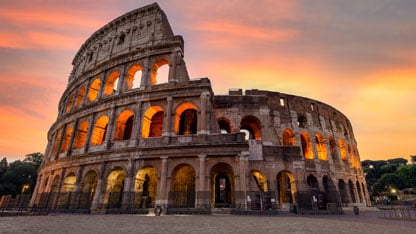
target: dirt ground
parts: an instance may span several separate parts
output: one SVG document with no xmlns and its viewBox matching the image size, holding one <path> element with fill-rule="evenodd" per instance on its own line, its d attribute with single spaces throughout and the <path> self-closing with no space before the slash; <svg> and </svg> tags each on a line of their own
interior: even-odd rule
<svg viewBox="0 0 416 234">
<path fill-rule="evenodd" d="M 26 216 L 0 217 L 0 233 L 123 233 L 353 233 L 357 234 L 366 233 L 416 233 L 416 220 L 396 220 L 384 219 L 382 214 L 375 210 L 361 211 L 359 215 L 354 215 L 352 211 L 347 210 L 344 215 L 308 215 L 298 216 L 288 213 L 284 213 L 274 216 L 248 216 L 226 215 L 194 216 L 172 216 L 134 215 L 76 214 L 51 214 L 43 216 Z"/>
</svg>

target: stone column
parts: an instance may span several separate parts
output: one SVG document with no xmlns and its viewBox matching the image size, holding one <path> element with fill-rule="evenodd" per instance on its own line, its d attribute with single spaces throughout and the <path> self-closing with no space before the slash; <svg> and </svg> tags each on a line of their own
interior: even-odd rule
<svg viewBox="0 0 416 234">
<path fill-rule="evenodd" d="M 87 135 L 86 137 L 86 141 L 84 147 L 84 152 L 88 152 L 89 147 L 91 140 L 92 133 L 94 129 L 94 122 L 96 115 L 95 111 L 92 115 L 91 114 L 88 120 L 89 124 Z"/>
<path fill-rule="evenodd" d="M 205 92 L 201 94 L 200 99 L 201 105 L 199 126 L 199 130 L 198 134 L 204 134 L 208 133 L 207 128 L 207 102 L 209 97 L 209 93 L 207 92 Z"/>
<path fill-rule="evenodd" d="M 124 183 L 124 187 L 122 201 L 122 209 L 124 210 L 128 210 L 129 208 L 133 208 L 132 205 L 133 205 L 132 192 L 132 182 L 134 181 L 133 176 L 134 178 L 134 169 L 135 163 L 134 159 L 129 159 L 127 169 L 128 169 L 126 179 L 125 177 Z"/>
<path fill-rule="evenodd" d="M 140 88 L 146 88 L 152 85 L 151 82 L 151 73 L 150 60 L 148 57 L 144 59 L 142 73 Z"/>
<path fill-rule="evenodd" d="M 100 204 L 102 198 L 104 198 L 106 192 L 104 188 L 104 192 L 103 190 L 103 184 L 105 185 L 104 180 L 105 179 L 104 177 L 106 165 L 105 163 L 102 163 L 100 173 L 98 176 L 97 184 L 96 188 L 90 209 L 92 212 L 96 212 L 101 208 L 102 204 Z"/>
<path fill-rule="evenodd" d="M 78 208 L 78 204 L 80 196 L 80 189 L 81 185 L 80 184 L 82 179 L 83 167 L 84 166 L 79 166 L 76 177 L 76 180 L 74 188 L 69 206 L 70 209 L 76 209 Z"/>
<path fill-rule="evenodd" d="M 136 106 L 137 106 L 137 109 L 134 116 L 133 126 L 132 131 L 131 140 L 135 140 L 137 146 L 138 139 L 141 138 L 141 132 L 142 124 L 140 120 L 141 120 L 142 116 L 142 101 L 139 101 Z"/>
<path fill-rule="evenodd" d="M 37 178 L 37 179 L 34 190 L 33 191 L 33 192 L 29 205 L 30 208 L 34 207 L 35 200 L 38 196 L 42 196 L 40 195 L 42 194 L 38 193 L 38 191 L 41 186 L 40 186 L 42 179 L 41 181 L 42 177 L 42 174 L 39 174 Z M 39 205 L 38 203 L 37 205 Z"/>
<path fill-rule="evenodd" d="M 167 107 L 165 115 L 165 118 L 163 126 L 163 136 L 170 136 L 173 131 L 172 128 L 172 121 L 173 109 L 172 111 L 173 105 L 173 97 L 169 96 L 168 98 L 167 96 Z"/>
<path fill-rule="evenodd" d="M 108 114 L 109 120 L 107 128 L 107 132 L 105 138 L 105 143 L 107 147 L 107 149 L 111 148 L 111 143 L 113 138 L 114 130 L 116 126 L 117 119 L 116 118 L 116 107 L 114 106 L 112 106 Z"/>
<path fill-rule="evenodd" d="M 237 197 L 236 196 L 235 203 L 238 204 L 244 204 L 244 209 L 247 209 L 247 196 L 248 196 L 247 192 L 247 188 L 248 184 L 247 185 L 248 179 L 247 181 L 248 164 L 249 152 L 245 151 L 239 154 L 239 174 L 240 178 L 239 189 L 238 193 L 236 193 Z"/>
<path fill-rule="evenodd" d="M 71 136 L 70 143 L 69 143 L 66 155 L 68 158 L 72 153 L 72 149 L 74 141 L 77 135 L 79 122 L 79 119 L 77 119 L 74 124 L 73 130 Z"/>
<path fill-rule="evenodd" d="M 162 164 L 159 189 L 156 201 L 156 206 L 160 206 L 164 208 L 168 207 L 167 206 L 168 200 L 167 192 L 168 194 L 169 189 L 166 188 L 167 178 L 167 165 L 168 157 L 166 156 L 163 157 L 161 157 L 162 163 Z"/>
<path fill-rule="evenodd" d="M 52 204 L 52 208 L 57 208 L 60 194 L 61 194 L 61 190 L 63 182 L 65 178 L 65 176 L 64 178 L 66 170 L 64 167 L 61 172 L 60 179 L 60 180 L 57 191 L 58 195 L 54 197 L 56 198 L 55 199 Z"/>
<path fill-rule="evenodd" d="M 196 207 L 202 209 L 208 208 L 207 207 L 208 201 L 209 195 L 208 197 L 209 192 L 208 191 L 210 190 L 205 187 L 206 174 L 205 176 L 205 164 L 207 155 L 205 154 L 200 154 L 198 155 L 199 161 L 199 169 L 197 190 L 196 199 Z"/>
</svg>

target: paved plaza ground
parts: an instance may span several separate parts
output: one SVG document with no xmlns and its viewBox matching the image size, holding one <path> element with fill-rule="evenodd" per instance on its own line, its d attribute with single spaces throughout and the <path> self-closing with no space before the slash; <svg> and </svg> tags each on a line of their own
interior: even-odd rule
<svg viewBox="0 0 416 234">
<path fill-rule="evenodd" d="M 416 220 L 395 220 L 383 219 L 383 215 L 374 210 L 361 211 L 359 215 L 354 215 L 352 211 L 347 210 L 344 215 L 306 215 L 298 216 L 288 213 L 284 213 L 274 216 L 255 216 L 217 215 L 203 216 L 199 215 L 191 216 L 177 216 L 173 215 L 163 216 L 128 215 L 82 214 L 52 214 L 40 216 L 26 216 L 0 217 L 0 233 L 87 233 L 91 234 L 96 233 L 215 233 L 353 233 L 357 234 L 366 233 L 416 233 Z"/>
</svg>

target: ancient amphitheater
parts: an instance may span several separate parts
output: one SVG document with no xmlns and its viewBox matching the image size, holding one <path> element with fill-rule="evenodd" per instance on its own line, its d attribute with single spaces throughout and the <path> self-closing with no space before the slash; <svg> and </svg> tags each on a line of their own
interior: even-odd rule
<svg viewBox="0 0 416 234">
<path fill-rule="evenodd" d="M 48 145 L 30 206 L 60 211 L 97 212 L 142 212 L 155 207 L 161 207 L 164 213 L 187 212 L 209 213 L 215 209 L 245 211 L 290 209 L 294 211 L 314 211 L 337 210 L 342 206 L 369 206 L 369 198 L 351 123 L 346 116 L 331 106 L 313 99 L 271 91 L 231 89 L 228 95 L 214 95 L 209 78 L 190 79 L 184 59 L 184 42 L 182 37 L 174 34 L 164 13 L 157 4 L 152 4 L 124 14 L 107 24 L 86 40 L 73 59 L 73 68 L 68 81 L 68 85 L 59 103 L 59 111 L 57 119 L 48 132 Z M 164 77 L 161 68 L 167 71 Z"/>
</svg>

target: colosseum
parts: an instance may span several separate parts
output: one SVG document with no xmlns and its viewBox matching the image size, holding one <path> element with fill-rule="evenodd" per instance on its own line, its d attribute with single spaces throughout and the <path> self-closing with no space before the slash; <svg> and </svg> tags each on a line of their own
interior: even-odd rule
<svg viewBox="0 0 416 234">
<path fill-rule="evenodd" d="M 68 80 L 68 85 L 60 100 L 57 120 L 48 131 L 48 143 L 30 206 L 58 211 L 81 212 L 129 212 L 133 213 L 148 212 L 156 207 L 166 214 L 185 212 L 197 213 L 278 211 L 283 210 L 298 212 L 341 211 L 342 207 L 370 205 L 368 192 L 351 123 L 343 113 L 324 103 L 312 99 L 273 91 L 230 89 L 228 95 L 214 95 L 209 78 L 190 79 L 184 59 L 184 41 L 182 37 L 174 34 L 165 14 L 155 3 L 124 14 L 104 26 L 87 39 L 72 60 L 73 69 Z"/>
</svg>

